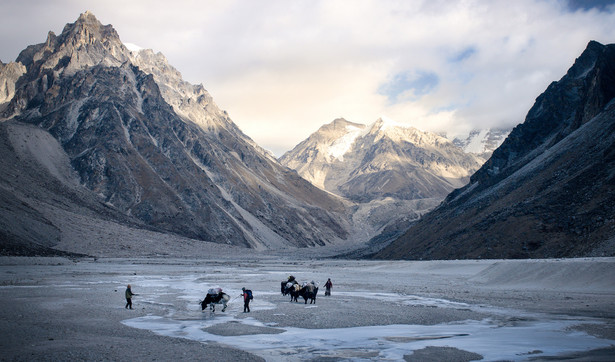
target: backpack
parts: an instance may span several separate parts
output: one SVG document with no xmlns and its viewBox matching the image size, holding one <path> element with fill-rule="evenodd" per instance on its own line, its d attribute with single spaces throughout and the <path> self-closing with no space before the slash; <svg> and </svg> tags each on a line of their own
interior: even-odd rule
<svg viewBox="0 0 615 362">
<path fill-rule="evenodd" d="M 253 298 L 252 291 L 250 290 L 245 290 L 245 293 L 247 293 L 247 296 L 249 300 L 252 300 Z"/>
</svg>

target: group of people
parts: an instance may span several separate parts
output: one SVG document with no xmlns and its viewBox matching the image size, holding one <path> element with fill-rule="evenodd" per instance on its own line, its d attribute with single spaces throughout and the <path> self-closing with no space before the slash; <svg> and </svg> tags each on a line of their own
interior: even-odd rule
<svg viewBox="0 0 615 362">
<path fill-rule="evenodd" d="M 242 287 L 242 294 L 239 296 L 243 297 L 244 305 L 243 313 L 249 313 L 250 309 L 249 305 L 251 300 L 253 299 L 253 294 L 251 290 Z M 132 292 L 130 283 L 128 284 L 125 293 L 126 302 L 125 309 L 132 309 L 132 297 L 138 294 Z M 325 296 L 331 296 L 332 283 L 329 277 L 325 285 Z M 294 277 L 292 275 L 288 278 L 290 282 L 295 281 Z M 217 288 L 216 292 L 220 294 L 223 290 L 221 288 Z M 311 283 L 314 284 L 314 282 Z"/>
</svg>

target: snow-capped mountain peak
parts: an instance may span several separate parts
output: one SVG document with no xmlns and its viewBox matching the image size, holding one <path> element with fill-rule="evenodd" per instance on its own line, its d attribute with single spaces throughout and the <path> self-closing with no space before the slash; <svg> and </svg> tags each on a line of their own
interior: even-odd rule
<svg viewBox="0 0 615 362">
<path fill-rule="evenodd" d="M 404 125 L 393 120 L 393 119 L 389 118 L 386 116 L 382 116 L 378 118 L 378 119 L 374 124 L 374 125 L 378 125 L 379 128 L 383 130 L 387 128 L 404 127 L 410 127 L 408 126 Z"/>
<path fill-rule="evenodd" d="M 372 142 L 376 143 L 386 138 L 394 142 L 408 142 L 420 147 L 429 148 L 435 145 L 438 146 L 450 142 L 449 140 L 434 133 L 422 131 L 412 126 L 396 122 L 388 118 L 382 117 L 367 127 L 368 131 L 365 135 L 369 135 Z"/>
<path fill-rule="evenodd" d="M 453 139 L 453 143 L 462 148 L 466 152 L 475 154 L 486 160 L 490 157 L 491 153 L 501 145 L 509 134 L 511 130 L 507 129 L 494 128 L 490 129 L 475 130 L 471 131 L 467 137 L 457 137 Z"/>
<path fill-rule="evenodd" d="M 444 190 L 436 186 L 438 196 L 442 197 L 453 188 L 462 186 L 471 173 L 480 167 L 480 160 L 473 156 L 467 155 L 448 140 L 435 134 L 421 131 L 413 127 L 399 124 L 389 119 L 381 118 L 369 125 L 362 125 L 338 119 L 322 127 L 307 139 L 279 159 L 281 163 L 296 170 L 305 178 L 316 185 L 333 193 L 354 199 L 358 197 L 363 198 L 367 191 L 361 186 L 354 191 L 346 189 L 349 182 L 358 180 L 363 175 L 392 171 L 403 174 L 421 169 L 440 180 L 436 184 L 447 184 Z M 400 196 L 404 193 L 393 194 L 393 190 L 382 186 L 383 180 L 381 173 L 379 177 L 380 192 L 398 197 L 417 197 L 417 190 L 408 192 L 414 196 Z M 402 187 L 398 182 L 394 189 L 398 191 L 400 187 L 414 189 L 410 184 L 413 177 L 409 176 L 407 184 Z M 432 197 L 433 193 L 429 191 L 423 196 Z"/>
<path fill-rule="evenodd" d="M 396 229 L 402 230 L 406 224 L 437 205 L 453 189 L 464 185 L 474 171 L 480 167 L 482 161 L 473 155 L 467 154 L 443 137 L 392 121 L 383 117 L 368 126 L 339 119 L 327 124 L 280 158 L 282 164 L 297 171 L 301 176 L 320 188 L 353 201 L 357 206 L 353 219 L 360 227 L 356 233 L 372 235 L 390 227 L 387 231 L 395 233 Z"/>
</svg>

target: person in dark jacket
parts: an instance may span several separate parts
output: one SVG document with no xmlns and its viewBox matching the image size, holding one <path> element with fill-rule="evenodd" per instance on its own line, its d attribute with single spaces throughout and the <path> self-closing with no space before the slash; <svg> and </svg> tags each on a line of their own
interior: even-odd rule
<svg viewBox="0 0 615 362">
<path fill-rule="evenodd" d="M 331 294 L 332 283 L 330 278 L 328 278 L 327 282 L 325 284 L 325 288 L 326 288 L 325 292 L 325 296 L 330 296 Z"/>
<path fill-rule="evenodd" d="M 131 284 L 127 285 L 127 288 L 125 292 L 126 301 L 127 301 L 125 308 L 128 309 L 132 309 L 132 297 L 137 294 L 134 294 L 131 290 Z"/>
<path fill-rule="evenodd" d="M 246 289 L 244 286 L 242 289 L 242 294 L 244 301 L 244 313 L 249 313 L 250 311 L 249 305 L 250 301 L 252 298 L 251 291 Z"/>
</svg>

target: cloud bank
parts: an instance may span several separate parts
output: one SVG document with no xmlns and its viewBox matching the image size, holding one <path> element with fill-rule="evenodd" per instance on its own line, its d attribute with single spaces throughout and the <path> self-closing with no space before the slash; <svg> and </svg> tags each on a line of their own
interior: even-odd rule
<svg viewBox="0 0 615 362">
<path fill-rule="evenodd" d="M 322 125 L 340 116 L 357 123 L 371 123 L 381 116 L 425 130 L 461 135 L 474 128 L 511 127 L 522 122 L 535 99 L 550 83 L 562 77 L 591 39 L 606 44 L 615 43 L 615 7 L 612 1 L 545 0 L 483 1 L 302 0 L 146 1 L 26 1 L 4 0 L 0 6 L 0 59 L 5 62 L 13 60 L 28 45 L 44 42 L 48 30 L 60 33 L 65 23 L 72 22 L 85 10 L 91 10 L 103 24 L 112 24 L 125 42 L 162 52 L 190 83 L 203 83 L 220 107 L 226 110 L 243 131 L 261 145 L 280 156 Z"/>
</svg>

